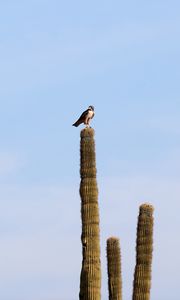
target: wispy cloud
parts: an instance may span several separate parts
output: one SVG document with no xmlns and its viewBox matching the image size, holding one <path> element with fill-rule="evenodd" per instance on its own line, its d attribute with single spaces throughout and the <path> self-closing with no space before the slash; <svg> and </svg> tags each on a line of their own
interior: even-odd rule
<svg viewBox="0 0 180 300">
<path fill-rule="evenodd" d="M 7 152 L 0 152 L 0 176 L 4 175 L 8 175 L 13 173 L 23 166 L 24 164 L 24 162 L 15 154 Z"/>
<path fill-rule="evenodd" d="M 55 299 L 62 295 L 63 299 L 67 299 L 65 294 L 70 279 L 71 285 L 74 295 L 76 295 L 76 289 L 78 290 L 80 255 L 80 224 L 77 226 L 80 214 L 80 205 L 78 189 L 76 195 L 74 192 L 74 187 L 52 186 L 20 185 L 0 184 L 0 220 L 1 218 L 0 238 L 2 247 L 0 248 L 1 266 L 0 275 L 2 287 L 0 293 L 0 299 L 6 295 L 6 299 L 14 299 Z M 11 291 L 8 289 L 11 284 Z M 74 249 L 72 256 L 72 248 Z M 74 255 L 76 259 L 74 262 Z"/>
</svg>

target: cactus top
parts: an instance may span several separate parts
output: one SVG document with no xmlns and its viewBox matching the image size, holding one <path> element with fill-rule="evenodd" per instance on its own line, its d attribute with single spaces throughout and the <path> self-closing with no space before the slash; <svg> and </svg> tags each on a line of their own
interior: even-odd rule
<svg viewBox="0 0 180 300">
<path fill-rule="evenodd" d="M 90 128 L 86 128 L 81 131 L 81 143 L 80 147 L 81 159 L 80 169 L 81 179 L 86 178 L 96 178 L 96 161 L 95 148 L 94 133 L 94 129 Z"/>
<path fill-rule="evenodd" d="M 94 135 L 95 133 L 93 128 L 87 128 L 89 127 L 82 129 L 81 132 L 81 138 L 90 137 L 94 137 Z"/>
<path fill-rule="evenodd" d="M 140 214 L 146 213 L 147 214 L 152 215 L 154 210 L 154 208 L 151 204 L 147 203 L 145 203 L 141 205 L 140 208 Z"/>
<path fill-rule="evenodd" d="M 115 245 L 119 246 L 119 238 L 115 237 L 111 237 L 107 239 L 107 244 L 111 245 L 109 244 L 113 245 L 117 246 Z"/>
</svg>

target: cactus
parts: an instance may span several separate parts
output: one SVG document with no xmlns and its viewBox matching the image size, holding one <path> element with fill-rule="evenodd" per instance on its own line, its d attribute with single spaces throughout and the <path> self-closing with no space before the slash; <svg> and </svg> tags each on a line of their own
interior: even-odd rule
<svg viewBox="0 0 180 300">
<path fill-rule="evenodd" d="M 83 257 L 82 262 L 82 266 L 80 280 L 80 285 L 79 300 L 100 300 L 101 296 L 101 276 L 100 253 L 100 244 L 99 221 L 98 194 L 98 191 L 96 177 L 96 160 L 95 153 L 94 130 L 91 128 L 86 128 L 81 131 L 80 157 L 81 161 L 80 170 L 81 180 L 80 187 L 81 207 L 82 229 L 81 241 L 82 243 L 82 253 Z"/>
<path fill-rule="evenodd" d="M 109 300 L 122 300 L 122 288 L 121 269 L 121 263 L 120 250 L 119 239 L 114 237 L 110 237 L 107 241 L 107 252 L 108 272 L 108 282 L 109 296 Z"/>
<path fill-rule="evenodd" d="M 143 204 L 140 206 L 139 213 L 137 230 L 136 251 L 136 265 L 134 274 L 133 293 L 133 300 L 150 300 L 151 276 L 152 253 L 153 249 L 153 206 L 147 204 Z"/>
</svg>

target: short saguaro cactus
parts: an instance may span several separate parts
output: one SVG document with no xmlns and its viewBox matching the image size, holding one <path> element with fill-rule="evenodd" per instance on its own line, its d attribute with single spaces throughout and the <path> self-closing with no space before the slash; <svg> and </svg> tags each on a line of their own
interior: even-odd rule
<svg viewBox="0 0 180 300">
<path fill-rule="evenodd" d="M 121 263 L 120 248 L 119 239 L 115 237 L 110 237 L 107 241 L 107 255 L 108 275 L 108 284 L 109 296 L 109 300 L 122 300 L 122 288 L 121 269 Z"/>
</svg>

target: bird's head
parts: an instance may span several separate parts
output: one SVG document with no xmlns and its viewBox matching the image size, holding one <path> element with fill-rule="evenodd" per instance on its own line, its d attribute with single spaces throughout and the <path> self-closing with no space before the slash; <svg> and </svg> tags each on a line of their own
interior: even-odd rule
<svg viewBox="0 0 180 300">
<path fill-rule="evenodd" d="M 93 111 L 94 111 L 94 106 L 91 105 L 87 108 L 89 109 Z"/>
</svg>

